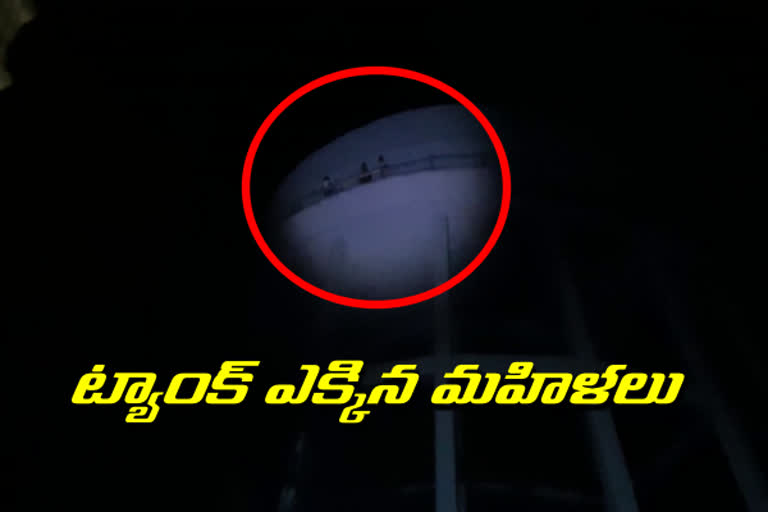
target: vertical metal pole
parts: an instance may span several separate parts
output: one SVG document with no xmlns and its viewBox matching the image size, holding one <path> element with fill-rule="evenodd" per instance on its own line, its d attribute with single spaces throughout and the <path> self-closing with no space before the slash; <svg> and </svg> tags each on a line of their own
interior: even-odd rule
<svg viewBox="0 0 768 512">
<path fill-rule="evenodd" d="M 605 500 L 610 510 L 618 512 L 638 512 L 638 507 L 633 488 L 610 409 L 587 411 L 587 424 L 590 431 L 597 460 Z M 597 359 L 587 332 L 579 297 L 566 263 L 560 262 L 563 307 L 570 344 L 577 356 L 583 358 L 590 364 L 597 364 Z"/>
<path fill-rule="evenodd" d="M 456 479 L 455 412 L 451 410 L 435 410 L 434 415 L 435 441 L 435 496 L 436 512 L 458 512 Z M 435 299 L 435 346 L 437 370 L 434 377 L 436 386 L 441 382 L 443 373 L 450 370 L 453 357 L 450 303 L 448 294 L 444 293 Z M 442 242 L 437 247 L 435 278 L 438 284 L 450 279 L 448 218 L 440 217 L 436 227 L 442 235 Z"/>
<path fill-rule="evenodd" d="M 343 293 L 352 294 L 347 288 L 349 284 L 345 274 L 348 265 L 347 258 L 347 242 L 343 236 L 339 236 L 334 240 L 329 252 L 329 260 L 332 264 L 333 271 L 327 276 L 325 285 L 326 289 L 335 290 L 339 290 Z M 327 262 L 321 262 L 321 264 L 327 264 Z"/>
</svg>

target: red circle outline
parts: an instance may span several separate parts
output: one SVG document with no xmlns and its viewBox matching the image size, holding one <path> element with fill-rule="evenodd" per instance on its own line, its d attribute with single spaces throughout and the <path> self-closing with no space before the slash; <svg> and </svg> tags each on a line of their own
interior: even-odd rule
<svg viewBox="0 0 768 512">
<path fill-rule="evenodd" d="M 483 261 L 493 248 L 500 236 L 507 218 L 511 196 L 511 182 L 509 166 L 501 141 L 491 124 L 475 105 L 459 92 L 446 84 L 424 74 L 400 68 L 381 66 L 370 66 L 346 69 L 329 74 L 314 80 L 295 91 L 281 102 L 268 116 L 260 126 L 249 147 L 245 160 L 242 179 L 242 198 L 246 219 L 251 232 L 259 247 L 273 266 L 292 282 L 309 293 L 331 302 L 351 307 L 370 309 L 385 309 L 403 307 L 419 303 L 435 297 L 447 291 L 468 277 Z M 499 159 L 502 177 L 502 198 L 500 211 L 494 228 L 487 242 L 477 256 L 460 272 L 447 281 L 429 290 L 413 295 L 395 299 L 379 300 L 368 300 L 351 298 L 331 293 L 306 282 L 285 266 L 271 250 L 261 234 L 254 216 L 251 202 L 250 185 L 253 163 L 258 148 L 267 131 L 281 113 L 297 100 L 308 93 L 324 85 L 347 78 L 376 75 L 381 76 L 395 76 L 420 82 L 431 86 L 450 96 L 466 108 L 480 123 L 490 138 Z"/>
</svg>

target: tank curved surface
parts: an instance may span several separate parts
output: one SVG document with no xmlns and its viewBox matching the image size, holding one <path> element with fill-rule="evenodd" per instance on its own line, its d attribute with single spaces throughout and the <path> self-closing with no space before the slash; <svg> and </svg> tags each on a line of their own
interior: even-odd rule
<svg viewBox="0 0 768 512">
<path fill-rule="evenodd" d="M 346 134 L 308 157 L 287 177 L 276 194 L 272 213 L 277 227 L 276 251 L 279 258 L 304 279 L 331 292 L 362 299 L 385 299 L 414 294 L 430 289 L 446 279 L 445 271 L 455 274 L 471 261 L 487 240 L 498 214 L 501 192 L 497 160 L 488 136 L 474 117 L 461 106 L 440 106 L 408 111 L 379 120 Z"/>
</svg>

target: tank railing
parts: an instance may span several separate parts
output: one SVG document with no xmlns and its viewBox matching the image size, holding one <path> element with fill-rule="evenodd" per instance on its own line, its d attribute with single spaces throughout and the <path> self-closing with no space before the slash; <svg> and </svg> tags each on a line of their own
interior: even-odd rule
<svg viewBox="0 0 768 512">
<path fill-rule="evenodd" d="M 289 217 L 327 198 L 360 186 L 364 186 L 379 180 L 390 177 L 403 176 L 419 172 L 457 168 L 492 168 L 498 165 L 498 157 L 493 153 L 467 153 L 463 154 L 451 154 L 429 155 L 422 158 L 394 163 L 384 161 L 366 171 L 361 168 L 356 174 L 347 175 L 339 179 L 332 179 L 327 183 L 320 182 L 318 186 L 295 202 L 288 211 L 283 214 L 284 217 Z"/>
</svg>

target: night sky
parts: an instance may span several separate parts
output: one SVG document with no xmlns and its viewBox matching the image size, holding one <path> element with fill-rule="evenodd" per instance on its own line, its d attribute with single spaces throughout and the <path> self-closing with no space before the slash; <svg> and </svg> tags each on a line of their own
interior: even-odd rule
<svg viewBox="0 0 768 512">
<path fill-rule="evenodd" d="M 575 9 L 546 12 L 436 9 L 315 11 L 204 8 L 137 8 L 130 2 L 110 2 L 111 7 L 41 2 L 39 16 L 21 30 L 8 55 L 14 85 L 0 93 L 1 163 L 3 187 L 6 319 L 3 352 L 4 397 L 13 432 L 5 435 L 3 464 L 13 488 L 0 498 L 4 511 L 78 505 L 85 507 L 235 510 L 246 502 L 260 510 L 275 502 L 282 458 L 295 413 L 267 411 L 254 399 L 248 407 L 212 411 L 164 408 L 160 422 L 141 432 L 124 424 L 122 408 L 73 407 L 69 400 L 79 377 L 99 361 L 111 368 L 164 372 L 212 371 L 225 359 L 271 359 L 293 369 L 299 363 L 287 342 L 308 310 L 323 306 L 280 276 L 261 255 L 247 228 L 240 199 L 240 181 L 245 153 L 260 123 L 284 97 L 316 77 L 351 66 L 384 65 L 414 69 L 452 85 L 477 105 L 494 105 L 517 121 L 521 137 L 510 142 L 528 169 L 513 186 L 513 196 L 601 210 L 604 222 L 586 239 L 574 240 L 582 281 L 595 283 L 592 301 L 608 313 L 596 337 L 615 340 L 625 328 L 635 332 L 638 345 L 659 346 L 652 313 L 627 317 L 611 302 L 622 286 L 605 278 L 616 254 L 632 254 L 632 246 L 617 234 L 625 224 L 644 226 L 679 249 L 674 263 L 686 280 L 685 308 L 693 315 L 704 357 L 719 364 L 734 408 L 743 410 L 757 444 L 766 431 L 751 413 L 766 397 L 758 372 L 766 350 L 757 344 L 765 330 L 760 308 L 764 193 L 757 180 L 766 171 L 766 20 L 754 13 L 708 7 L 633 11 Z M 401 110 L 447 102 L 447 98 L 423 85 L 384 77 L 335 83 L 300 101 L 275 124 L 256 159 L 253 184 L 255 208 L 264 208 L 281 178 L 309 153 L 351 129 Z M 462 300 L 472 302 L 494 286 L 491 258 L 487 270 L 466 286 Z M 274 381 L 282 366 L 265 368 L 260 386 Z M 642 358 L 653 362 L 656 348 L 648 348 Z M 723 316 L 738 317 L 738 332 Z M 659 355 L 659 365 L 675 363 Z M 626 276 L 627 287 L 640 278 Z"/>
</svg>

